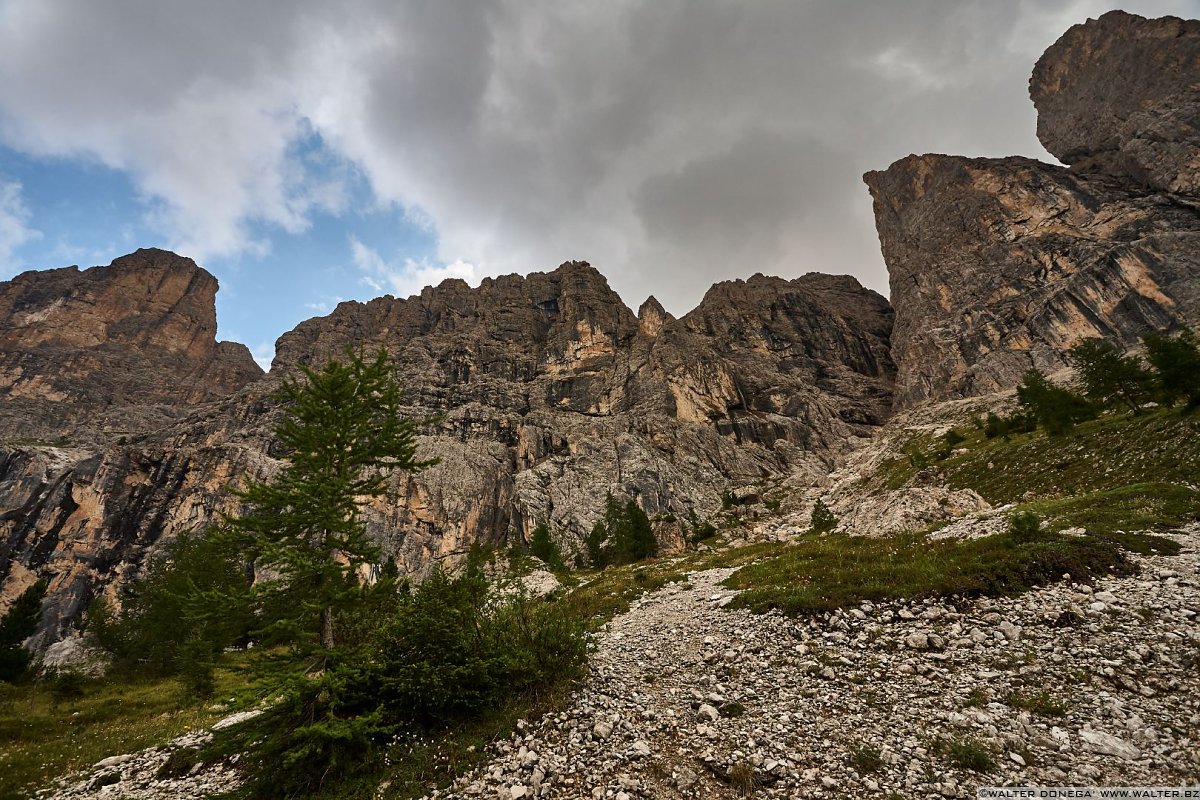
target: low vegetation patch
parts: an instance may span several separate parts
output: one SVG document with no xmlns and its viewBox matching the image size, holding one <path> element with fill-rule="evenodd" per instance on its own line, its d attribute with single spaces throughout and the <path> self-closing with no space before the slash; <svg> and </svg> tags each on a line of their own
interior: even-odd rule
<svg viewBox="0 0 1200 800">
<path fill-rule="evenodd" d="M 1083 527 L 1089 536 L 1116 543 L 1129 551 L 1141 554 L 1173 554 L 1179 551 L 1180 545 L 1171 539 L 1144 533 L 1148 531 L 1173 529 L 1200 518 L 1200 490 L 1185 485 L 1153 482 L 1129 485 L 1116 489 L 1086 493 L 1080 496 L 1029 503 L 1023 508 L 1046 519 L 1048 526 L 1055 530 Z"/>
<path fill-rule="evenodd" d="M 1011 707 L 1050 717 L 1062 717 L 1066 715 L 1068 707 L 1064 702 L 1054 697 L 1046 691 L 1032 692 L 1026 692 L 1015 690 L 1005 697 L 1004 702 Z"/>
<path fill-rule="evenodd" d="M 872 745 L 862 745 L 851 748 L 848 757 L 848 764 L 861 774 L 878 773 L 884 765 L 880 749 Z"/>
<path fill-rule="evenodd" d="M 984 773 L 991 772 L 996 768 L 995 755 L 989 747 L 973 738 L 965 737 L 953 739 L 938 739 L 933 742 L 931 751 L 945 758 L 952 766 L 962 769 Z"/>
<path fill-rule="evenodd" d="M 743 590 L 732 603 L 761 613 L 775 608 L 789 614 L 815 614 L 863 602 L 948 596 L 1010 595 L 1060 579 L 1065 572 L 1082 581 L 1103 574 L 1131 574 L 1135 569 L 1117 542 L 1095 537 L 1066 535 L 1045 530 L 1031 540 L 1010 532 L 971 540 L 929 540 L 917 534 L 876 538 L 833 534 L 823 537 L 808 537 L 783 551 L 780 555 L 747 565 L 728 578 L 724 585 Z"/>
<path fill-rule="evenodd" d="M 669 583 L 686 581 L 688 575 L 672 562 L 639 565 L 635 567 L 609 568 L 590 577 L 582 575 L 580 585 L 567 594 L 562 601 L 573 617 L 583 621 L 593 631 L 614 617 L 628 610 L 631 602 L 644 594 L 661 588 Z"/>
<path fill-rule="evenodd" d="M 1053 437 L 1041 431 L 988 440 L 976 431 L 963 447 L 968 451 L 940 463 L 938 468 L 951 488 L 972 488 L 993 504 L 1020 502 L 1029 498 L 1061 498 L 1117 489 L 1128 484 L 1195 485 L 1200 481 L 1196 465 L 1200 463 L 1200 415 L 1162 409 L 1135 416 L 1112 413 L 1079 425 L 1068 435 Z"/>
<path fill-rule="evenodd" d="M 197 703 L 180 678 L 162 678 L 125 681 L 114 679 L 79 679 L 79 695 L 65 700 L 55 696 L 55 685 L 50 682 L 13 687 L 0 707 L 0 786 L 0 800 L 13 800 L 30 796 L 32 790 L 46 787 L 57 777 L 86 767 L 108 756 L 156 745 L 192 730 L 210 725 L 240 705 L 250 686 L 235 660 L 229 667 L 215 670 L 216 697 L 226 701 L 236 696 L 236 702 L 216 708 Z"/>
</svg>

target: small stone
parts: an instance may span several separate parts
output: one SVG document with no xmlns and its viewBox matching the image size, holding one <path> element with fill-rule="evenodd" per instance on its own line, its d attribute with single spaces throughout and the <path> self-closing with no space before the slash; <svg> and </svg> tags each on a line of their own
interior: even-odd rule
<svg viewBox="0 0 1200 800">
<path fill-rule="evenodd" d="M 906 646 L 915 650 L 924 650 L 929 648 L 929 640 L 927 635 L 923 633 L 914 633 L 905 638 L 905 642 Z"/>
<path fill-rule="evenodd" d="M 1014 752 L 1010 752 L 1009 757 L 1013 762 L 1021 766 L 1025 766 L 1026 762 L 1024 758 L 1018 753 Z"/>
<path fill-rule="evenodd" d="M 1118 737 L 1098 731 L 1083 729 L 1078 734 L 1092 752 L 1129 759 L 1137 759 L 1141 754 L 1138 748 L 1132 744 Z"/>
<path fill-rule="evenodd" d="M 697 712 L 697 718 L 715 722 L 719 717 L 719 712 L 714 706 L 707 704 L 701 704 Z"/>
<path fill-rule="evenodd" d="M 695 786 L 698 780 L 697 774 L 691 770 L 684 767 L 680 767 L 675 771 L 674 781 L 675 787 L 681 791 L 686 791 Z"/>
</svg>

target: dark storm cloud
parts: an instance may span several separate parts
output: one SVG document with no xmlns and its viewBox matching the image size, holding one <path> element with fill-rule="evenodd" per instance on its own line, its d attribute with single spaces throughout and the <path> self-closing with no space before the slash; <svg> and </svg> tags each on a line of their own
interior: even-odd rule
<svg viewBox="0 0 1200 800">
<path fill-rule="evenodd" d="M 377 198 L 436 229 L 442 259 L 473 263 L 476 274 L 549 268 L 567 258 L 588 258 L 635 304 L 651 291 L 678 313 L 697 301 L 710 280 L 762 271 L 792 276 L 811 270 L 850 272 L 879 290 L 887 286 L 861 174 L 912 152 L 1041 156 L 1025 84 L 1034 60 L 1066 27 L 1112 7 L 1097 0 L 998 3 L 991 0 L 736 3 L 663 0 L 563 3 L 499 2 L 195 3 L 8 0 L 0 3 L 0 134 L 7 145 L 34 153 L 87 157 L 128 172 L 180 246 L 200 256 L 259 247 L 247 232 L 250 220 L 302 231 L 315 209 L 343 210 L 347 200 L 336 170 L 313 173 L 296 149 L 316 135 L 346 168 L 364 174 Z M 1124 4 L 1138 13 L 1196 15 L 1195 2 L 1160 0 Z"/>
</svg>

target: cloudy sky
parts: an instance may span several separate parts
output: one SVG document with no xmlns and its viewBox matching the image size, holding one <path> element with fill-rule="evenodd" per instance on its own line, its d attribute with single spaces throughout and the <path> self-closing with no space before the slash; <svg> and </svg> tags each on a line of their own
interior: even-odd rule
<svg viewBox="0 0 1200 800">
<path fill-rule="evenodd" d="M 343 300 L 409 294 L 451 275 L 475 283 L 484 275 L 547 270 L 568 259 L 590 260 L 634 308 L 651 292 L 677 315 L 693 307 L 713 281 L 763 272 L 791 277 L 811 271 L 849 273 L 885 294 L 887 283 L 862 174 L 913 152 L 1049 157 L 1036 141 L 1026 81 L 1035 59 L 1070 25 L 1115 7 L 1150 16 L 1200 16 L 1200 0 L 787 0 L 422 1 L 126 0 L 0 0 L 0 280 L 29 268 L 103 264 L 142 245 L 168 247 L 196 259 L 220 278 L 220 335 L 245 342 L 266 362 L 278 334 Z"/>
</svg>

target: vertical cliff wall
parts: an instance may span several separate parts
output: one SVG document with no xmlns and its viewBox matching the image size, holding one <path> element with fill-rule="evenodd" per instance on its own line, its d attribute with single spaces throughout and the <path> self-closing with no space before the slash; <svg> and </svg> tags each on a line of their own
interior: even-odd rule
<svg viewBox="0 0 1200 800">
<path fill-rule="evenodd" d="M 1037 63 L 1030 90 L 1039 111 L 1038 133 L 1047 148 L 1072 166 L 1068 169 L 1023 158 L 976 159 L 939 155 L 910 156 L 864 178 L 874 199 L 877 228 L 890 275 L 891 299 L 896 311 L 893 352 L 897 368 L 897 407 L 1011 388 L 1029 366 L 1052 370 L 1066 365 L 1065 352 L 1083 338 L 1100 337 L 1131 347 L 1147 332 L 1200 322 L 1200 198 L 1195 177 L 1200 158 L 1197 139 L 1200 23 L 1174 19 L 1148 20 L 1119 11 L 1071 28 Z"/>
</svg>

